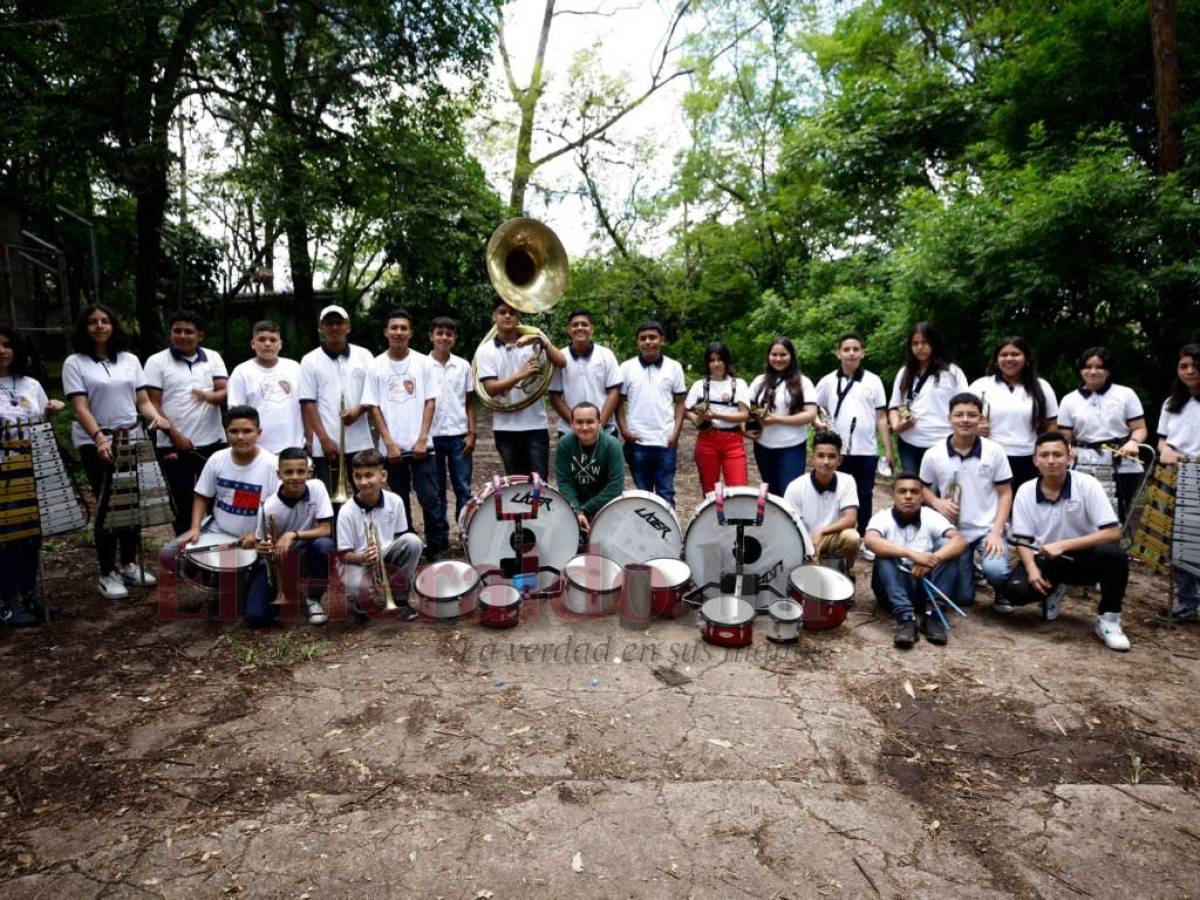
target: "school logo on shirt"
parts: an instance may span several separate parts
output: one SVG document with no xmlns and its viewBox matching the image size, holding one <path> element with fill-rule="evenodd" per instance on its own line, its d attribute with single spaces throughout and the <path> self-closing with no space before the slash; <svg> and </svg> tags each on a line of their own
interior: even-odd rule
<svg viewBox="0 0 1200 900">
<path fill-rule="evenodd" d="M 219 477 L 216 481 L 216 494 L 215 505 L 224 512 L 239 516 L 252 517 L 256 515 L 258 511 L 262 486 Z"/>
<path fill-rule="evenodd" d="M 397 402 L 405 402 L 415 395 L 415 380 L 410 376 L 392 375 L 387 382 L 388 399 Z"/>
<path fill-rule="evenodd" d="M 276 381 L 263 381 L 261 389 L 264 402 L 280 403 L 285 402 L 291 397 L 293 389 L 291 383 L 286 379 L 280 379 Z"/>
</svg>

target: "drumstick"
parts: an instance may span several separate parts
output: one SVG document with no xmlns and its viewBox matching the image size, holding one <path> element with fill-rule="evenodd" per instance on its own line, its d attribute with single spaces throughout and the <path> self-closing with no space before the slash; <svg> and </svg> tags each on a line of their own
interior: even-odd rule
<svg viewBox="0 0 1200 900">
<path fill-rule="evenodd" d="M 1016 547 L 1021 547 L 1032 550 L 1036 553 L 1041 554 L 1041 548 L 1031 542 L 1022 541 L 1011 537 L 1009 542 Z M 1060 554 L 1059 558 L 1069 562 L 1075 561 L 1073 557 L 1067 554 Z"/>
<path fill-rule="evenodd" d="M 962 617 L 966 618 L 967 614 L 956 604 L 935 584 L 927 578 L 921 577 L 919 580 L 925 585 L 927 592 L 931 589 L 937 593 L 952 609 Z M 917 578 L 913 569 L 899 564 L 896 566 L 903 572 Z"/>
<path fill-rule="evenodd" d="M 928 599 L 941 622 L 948 632 L 950 630 L 950 626 L 939 605 L 931 589 L 930 583 L 926 580 L 922 579 L 925 583 L 925 588 Z"/>
<path fill-rule="evenodd" d="M 185 555 L 193 553 L 222 551 L 235 548 L 240 548 L 241 544 L 240 540 L 225 543 L 200 546 L 193 544 L 184 547 L 181 551 Z"/>
</svg>

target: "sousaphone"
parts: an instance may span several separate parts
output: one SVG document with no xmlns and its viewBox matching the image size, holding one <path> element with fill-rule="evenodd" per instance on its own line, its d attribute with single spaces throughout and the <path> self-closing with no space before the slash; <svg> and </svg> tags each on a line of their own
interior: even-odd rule
<svg viewBox="0 0 1200 900">
<path fill-rule="evenodd" d="M 536 314 L 548 311 L 562 298 L 566 288 L 569 268 L 567 255 L 558 237 L 548 226 L 532 218 L 518 217 L 504 222 L 495 231 L 487 244 L 486 259 L 489 278 L 496 293 L 508 304 L 522 313 Z M 472 362 L 472 378 L 476 395 L 484 406 L 494 411 L 516 412 L 540 400 L 548 388 L 553 374 L 553 367 L 544 357 L 538 374 L 517 385 L 511 393 L 517 393 L 517 399 L 510 401 L 488 395 L 479 379 L 476 361 L 479 353 L 478 347 Z M 545 335 L 535 326 L 520 325 L 517 329 L 521 335 Z M 480 343 L 480 348 L 492 341 L 498 333 L 494 324 Z"/>
</svg>

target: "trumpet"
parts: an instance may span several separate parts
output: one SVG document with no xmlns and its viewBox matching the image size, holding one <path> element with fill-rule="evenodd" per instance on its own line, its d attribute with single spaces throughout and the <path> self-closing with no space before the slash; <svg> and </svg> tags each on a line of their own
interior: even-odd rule
<svg viewBox="0 0 1200 900">
<path fill-rule="evenodd" d="M 274 551 L 279 536 L 277 523 L 274 516 L 266 516 L 266 534 L 271 547 L 267 554 L 267 572 L 268 582 L 275 593 L 272 604 L 278 606 L 286 605 L 287 598 L 285 593 L 282 562 Z"/>
<path fill-rule="evenodd" d="M 745 423 L 744 428 L 747 434 L 760 435 L 764 428 L 762 420 L 766 417 L 768 410 L 766 405 L 756 405 L 752 403 L 749 406 L 749 417 Z"/>
<path fill-rule="evenodd" d="M 397 609 L 391 590 L 383 555 L 383 551 L 377 526 L 373 523 L 368 523 L 367 530 L 367 547 L 369 552 L 371 548 L 375 548 L 375 558 L 371 565 L 372 584 L 375 591 L 382 594 L 384 601 L 384 610 L 390 612 Z"/>
<path fill-rule="evenodd" d="M 944 499 L 949 502 L 961 507 L 962 486 L 956 475 L 948 484 L 946 490 Z M 958 515 L 952 518 L 952 524 L 958 525 Z"/>
<path fill-rule="evenodd" d="M 815 423 L 820 430 L 825 431 L 833 431 L 835 427 L 835 421 L 833 416 L 825 406 L 818 405 L 817 410 L 817 417 Z"/>
<path fill-rule="evenodd" d="M 699 416 L 700 420 L 697 424 L 697 430 L 701 432 L 706 431 L 711 428 L 713 424 L 711 419 L 705 418 L 710 409 L 710 403 L 706 396 L 693 406 L 692 411 L 695 415 Z"/>
<path fill-rule="evenodd" d="M 338 475 L 335 493 L 330 499 L 332 504 L 341 506 L 350 500 L 347 477 L 345 447 L 345 422 L 343 417 L 346 411 L 345 395 L 343 390 L 340 398 L 339 413 L 338 468 Z"/>
</svg>

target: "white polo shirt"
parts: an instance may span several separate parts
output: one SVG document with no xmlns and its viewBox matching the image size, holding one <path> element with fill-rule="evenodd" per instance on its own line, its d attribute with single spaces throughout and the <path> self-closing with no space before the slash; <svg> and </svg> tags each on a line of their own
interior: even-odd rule
<svg viewBox="0 0 1200 900">
<path fill-rule="evenodd" d="M 1009 456 L 1028 456 L 1033 455 L 1037 433 L 1032 420 L 1033 400 L 1023 385 L 1011 385 L 999 374 L 977 378 L 968 388 L 989 406 L 990 439 L 1000 444 Z M 1045 403 L 1044 415 L 1047 420 L 1057 417 L 1058 411 L 1057 399 L 1052 387 L 1043 379 L 1039 378 L 1038 382 L 1042 390 Z"/>
<path fill-rule="evenodd" d="M 955 528 L 944 516 L 927 506 L 922 506 L 912 521 L 901 520 L 894 506 L 874 514 L 868 524 L 867 531 L 873 531 L 879 534 L 888 542 L 908 548 L 931 552 L 939 540 Z"/>
<path fill-rule="evenodd" d="M 430 437 L 465 435 L 468 431 L 466 403 L 472 402 L 473 389 L 470 363 L 462 357 L 451 354 L 444 365 L 431 354 L 428 358 L 432 382 L 431 393 L 436 399 L 434 418 L 430 430 Z"/>
<path fill-rule="evenodd" d="M 967 381 L 961 369 L 955 364 L 951 363 L 948 368 L 934 376 L 918 377 L 905 393 L 900 390 L 905 369 L 900 368 L 895 377 L 889 407 L 894 410 L 907 403 L 917 422 L 913 427 L 898 434 L 900 440 L 917 447 L 929 447 L 949 436 L 951 430 L 948 419 L 950 399 L 956 394 L 967 390 Z"/>
<path fill-rule="evenodd" d="M 475 362 L 481 384 L 489 380 L 506 379 L 515 374 L 535 352 L 535 345 L 518 346 L 506 344 L 497 337 L 490 342 L 480 345 L 477 351 Z M 543 401 L 539 399 L 523 409 L 513 412 L 493 411 L 493 431 L 530 431 L 548 429 L 548 422 Z M 522 391 L 517 385 L 495 399 L 509 404 L 518 402 L 536 391 L 536 386 L 531 387 L 529 391 Z M 548 359 L 543 359 L 543 365 L 552 365 Z"/>
<path fill-rule="evenodd" d="M 928 449 L 923 458 L 920 469 L 920 478 L 925 485 L 933 488 L 940 497 L 945 497 L 949 485 L 956 477 L 961 489 L 959 523 L 959 530 L 968 541 L 973 541 L 989 532 L 997 519 L 998 504 L 996 486 L 1011 483 L 1013 474 L 1004 448 L 989 438 L 977 437 L 971 449 L 964 456 L 952 447 L 951 437 Z"/>
<path fill-rule="evenodd" d="M 834 419 L 835 429 L 843 441 L 843 453 L 847 455 L 878 456 L 876 419 L 878 412 L 887 408 L 887 398 L 882 381 L 878 376 L 860 367 L 852 376 L 845 375 L 840 367 L 822 378 L 815 387 L 816 402 L 830 412 Z"/>
<path fill-rule="evenodd" d="M 200 347 L 189 360 L 170 347 L 153 355 L 145 362 L 145 386 L 162 391 L 161 410 L 177 429 L 198 446 L 205 446 L 224 441 L 225 437 L 220 406 L 197 399 L 192 392 L 196 387 L 211 391 L 228 376 L 224 361 L 217 352 Z M 164 432 L 159 432 L 156 443 L 160 447 L 172 447 L 170 437 Z"/>
<path fill-rule="evenodd" d="M 242 363 L 235 367 L 229 379 L 227 399 L 228 406 L 249 405 L 258 410 L 262 431 L 260 446 L 275 454 L 288 447 L 304 447 L 304 431 L 299 400 L 300 364 L 293 360 L 279 357 L 273 367 L 267 368 L 254 359 Z"/>
<path fill-rule="evenodd" d="M 267 537 L 266 518 L 274 517 L 278 535 L 291 531 L 303 531 L 312 529 L 319 522 L 332 521 L 334 513 L 328 493 L 323 483 L 318 479 L 308 479 L 302 496 L 294 500 L 283 496 L 281 486 L 263 502 L 263 515 L 258 517 L 256 535 L 259 540 Z"/>
<path fill-rule="evenodd" d="M 237 537 L 256 531 L 256 522 L 262 498 L 278 490 L 279 482 L 277 473 L 278 461 L 274 454 L 259 448 L 256 457 L 248 464 L 240 465 L 234 460 L 232 448 L 225 448 L 213 454 L 206 462 L 195 487 L 195 494 L 212 500 L 212 514 L 215 530 Z"/>
<path fill-rule="evenodd" d="M 1071 430 L 1075 442 L 1094 444 L 1110 442 L 1123 445 L 1130 434 L 1130 423 L 1145 416 L 1143 407 L 1135 392 L 1129 388 L 1110 383 L 1100 391 L 1092 391 L 1082 388 L 1070 392 L 1062 400 L 1058 409 L 1058 426 Z M 1110 454 L 1097 449 L 1076 447 L 1078 462 L 1087 464 L 1110 463 Z M 1118 457 L 1117 472 L 1142 472 L 1142 466 L 1136 461 Z"/>
<path fill-rule="evenodd" d="M 1078 471 L 1069 471 L 1059 497 L 1054 501 L 1047 500 L 1042 493 L 1042 477 L 1021 484 L 1014 501 L 1012 533 L 1014 537 L 1032 541 L 1040 545 L 1060 540 L 1084 536 L 1120 523 L 1103 487 L 1092 475 Z"/>
<path fill-rule="evenodd" d="M 784 500 L 801 518 L 810 534 L 834 521 L 847 509 L 858 507 L 857 487 L 853 477 L 845 473 L 834 472 L 834 481 L 824 490 L 817 484 L 815 472 L 809 472 L 793 480 L 787 487 L 784 494 Z"/>
<path fill-rule="evenodd" d="M 725 414 L 732 414 L 737 412 L 741 404 L 749 405 L 749 389 L 743 379 L 736 377 L 715 381 L 707 381 L 708 400 L 711 411 Z M 698 379 L 691 387 L 686 397 L 684 405 L 690 411 L 704 399 L 706 385 L 705 379 Z M 715 429 L 732 431 L 741 430 L 738 424 L 713 420 L 712 424 Z"/>
<path fill-rule="evenodd" d="M 365 405 L 380 408 L 393 441 L 405 452 L 412 450 L 419 436 L 426 399 L 437 399 L 432 390 L 434 386 L 428 356 L 410 349 L 406 357 L 398 361 L 388 356 L 386 352 L 374 358 L 368 370 L 362 401 Z M 381 437 L 377 443 L 377 449 L 387 458 L 386 446 Z M 432 447 L 432 438 L 427 434 L 426 447 Z"/>
<path fill-rule="evenodd" d="M 136 404 L 136 392 L 146 387 L 143 370 L 136 356 L 128 352 L 122 352 L 113 357 L 99 360 L 89 354 L 74 353 L 63 362 L 62 377 L 65 396 L 69 400 L 75 396 L 86 396 L 92 414 L 101 429 L 132 428 L 139 420 Z M 77 447 L 96 443 L 77 419 L 72 426 L 72 444 Z"/>
<path fill-rule="evenodd" d="M 612 351 L 606 347 L 593 343 L 589 353 L 577 357 L 569 344 L 560 351 L 568 358 L 566 368 L 555 371 L 550 384 L 549 392 L 561 394 L 568 408 L 573 409 L 576 404 L 586 401 L 593 403 L 602 411 L 609 389 L 622 385 L 622 377 L 620 367 Z M 560 418 L 558 428 L 560 434 L 571 433 L 570 422 Z"/>
<path fill-rule="evenodd" d="M 1159 437 L 1166 439 L 1167 443 L 1186 456 L 1193 459 L 1200 458 L 1200 397 L 1193 396 L 1186 402 L 1178 413 L 1169 412 L 1165 401 L 1162 407 L 1157 430 Z"/>
<path fill-rule="evenodd" d="M 341 507 L 338 514 L 336 530 L 338 550 L 360 553 L 365 552 L 367 543 L 367 526 L 372 523 L 377 527 L 383 551 L 395 537 L 410 530 L 401 498 L 389 490 L 383 489 L 378 504 L 365 508 L 357 495 Z"/>
<path fill-rule="evenodd" d="M 769 414 L 780 416 L 790 415 L 792 398 L 791 391 L 785 382 L 777 382 L 773 395 L 765 392 L 766 374 L 760 374 L 751 381 L 748 388 L 750 403 L 767 406 Z M 809 431 L 808 425 L 797 426 L 773 424 L 765 426 L 757 443 L 763 447 L 774 449 L 798 446 L 806 442 Z M 815 387 L 807 376 L 801 375 L 801 388 L 804 407 L 817 405 Z"/>
<path fill-rule="evenodd" d="M 675 430 L 675 397 L 684 397 L 686 392 L 682 367 L 677 361 L 661 354 L 655 364 L 645 364 L 638 355 L 621 364 L 622 396 L 627 402 L 626 423 L 640 445 L 666 447 Z"/>
<path fill-rule="evenodd" d="M 305 355 L 300 362 L 300 391 L 299 398 L 301 403 L 316 403 L 319 416 L 328 436 L 337 443 L 340 430 L 340 403 L 344 392 L 346 408 L 361 404 L 367 372 L 373 358 L 368 350 L 349 343 L 346 350 L 336 356 L 332 355 L 321 346 Z M 349 455 L 373 447 L 368 418 L 365 414 L 345 429 L 345 453 Z M 312 456 L 320 459 L 324 454 L 319 440 L 313 440 Z"/>
<path fill-rule="evenodd" d="M 39 382 L 34 378 L 27 376 L 10 376 L 0 378 L 0 421 L 12 423 L 28 421 L 42 416 L 48 403 L 47 395 Z"/>
</svg>

